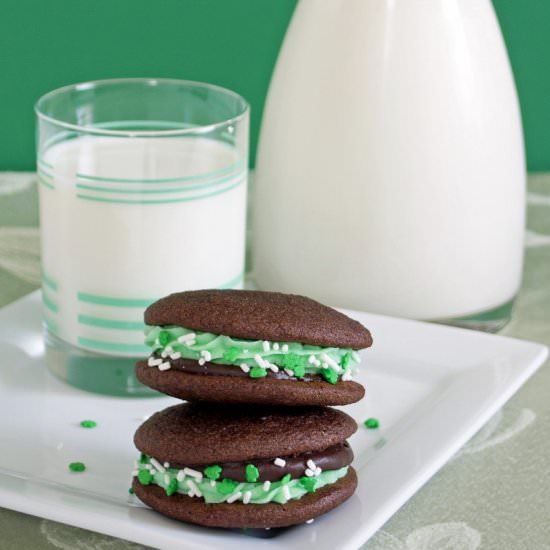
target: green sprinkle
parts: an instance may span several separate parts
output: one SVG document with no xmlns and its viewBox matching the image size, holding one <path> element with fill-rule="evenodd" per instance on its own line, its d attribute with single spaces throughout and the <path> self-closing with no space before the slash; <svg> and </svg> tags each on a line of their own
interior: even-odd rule
<svg viewBox="0 0 550 550">
<path fill-rule="evenodd" d="M 143 485 L 149 485 L 153 479 L 153 475 L 150 471 L 146 470 L 140 470 L 138 474 L 138 478 L 139 482 Z"/>
<path fill-rule="evenodd" d="M 140 455 L 140 460 L 139 458 L 140 463 L 144 464 L 148 463 L 148 456 L 146 454 L 142 453 Z"/>
<path fill-rule="evenodd" d="M 178 487 L 178 482 L 176 478 L 172 478 L 165 490 L 167 496 L 171 496 L 177 491 Z"/>
<path fill-rule="evenodd" d="M 257 366 L 256 367 L 252 367 L 249 372 L 249 376 L 252 378 L 261 378 L 267 376 L 267 370 L 261 367 Z"/>
<path fill-rule="evenodd" d="M 328 382 L 332 384 L 336 384 L 338 380 L 338 375 L 332 368 L 321 369 L 321 374 L 324 379 Z"/>
<path fill-rule="evenodd" d="M 80 426 L 84 428 L 95 428 L 97 425 L 98 424 L 94 421 L 92 420 L 83 420 L 80 422 Z"/>
<path fill-rule="evenodd" d="M 298 368 L 304 365 L 304 358 L 298 354 L 292 353 L 287 353 L 289 354 L 282 355 L 280 359 L 277 360 L 277 363 L 284 368 L 287 368 L 294 371 Z"/>
<path fill-rule="evenodd" d="M 203 472 L 206 477 L 211 480 L 216 480 L 220 477 L 222 470 L 222 468 L 218 465 L 212 465 L 205 468 Z"/>
<path fill-rule="evenodd" d="M 364 424 L 366 428 L 371 429 L 375 429 L 379 428 L 380 424 L 378 419 L 371 417 L 364 421 Z"/>
<path fill-rule="evenodd" d="M 315 492 L 315 488 L 317 484 L 317 480 L 315 478 L 311 477 L 303 477 L 300 479 L 300 483 L 307 491 L 307 492 L 311 493 Z"/>
<path fill-rule="evenodd" d="M 224 478 L 221 482 L 217 484 L 217 489 L 220 494 L 225 495 L 231 494 L 234 491 L 238 484 L 239 483 L 235 481 L 228 478 Z"/>
<path fill-rule="evenodd" d="M 240 352 L 239 348 L 233 346 L 229 348 L 222 354 L 222 358 L 227 361 L 232 362 L 236 361 L 239 356 L 240 356 Z"/>
<path fill-rule="evenodd" d="M 132 489 L 131 486 L 128 490 L 128 493 L 131 495 L 135 494 L 134 493 L 133 487 Z"/>
<path fill-rule="evenodd" d="M 85 471 L 86 467 L 84 463 L 80 462 L 73 462 L 69 464 L 69 469 L 73 472 L 81 472 Z"/>
<path fill-rule="evenodd" d="M 245 472 L 246 480 L 249 482 L 255 482 L 259 479 L 260 475 L 258 468 L 256 466 L 252 464 L 248 464 L 246 467 Z"/>
<path fill-rule="evenodd" d="M 162 330 L 161 330 L 158 335 L 158 340 L 160 345 L 164 347 L 168 344 L 171 338 L 169 332 Z"/>
<path fill-rule="evenodd" d="M 287 484 L 291 479 L 291 474 L 289 473 L 287 473 L 280 481 L 282 485 Z"/>
<path fill-rule="evenodd" d="M 303 378 L 305 374 L 305 367 L 302 363 L 302 365 L 295 366 L 292 370 L 297 378 Z"/>
<path fill-rule="evenodd" d="M 349 363 L 351 359 L 351 353 L 347 352 L 342 358 L 340 363 L 343 368 L 346 368 Z"/>
</svg>

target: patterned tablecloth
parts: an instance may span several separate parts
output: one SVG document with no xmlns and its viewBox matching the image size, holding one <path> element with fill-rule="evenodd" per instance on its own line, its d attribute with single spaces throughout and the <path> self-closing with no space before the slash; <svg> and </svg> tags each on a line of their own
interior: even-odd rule
<svg viewBox="0 0 550 550">
<path fill-rule="evenodd" d="M 491 421 L 364 546 L 365 550 L 550 550 L 550 369 L 547 363 Z M 37 189 L 35 175 L 26 173 L 0 173 L 0 307 L 37 288 L 40 281 Z M 550 344 L 550 174 L 536 174 L 529 178 L 528 223 L 524 280 L 512 322 L 503 330 L 503 334 Z M 143 548 L 142 546 L 0 508 L 0 549 L 126 550 Z"/>
</svg>

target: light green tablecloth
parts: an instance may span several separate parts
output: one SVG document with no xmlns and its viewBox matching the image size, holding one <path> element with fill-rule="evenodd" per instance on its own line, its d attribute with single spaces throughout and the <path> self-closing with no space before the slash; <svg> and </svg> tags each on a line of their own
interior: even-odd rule
<svg viewBox="0 0 550 550">
<path fill-rule="evenodd" d="M 367 550 L 550 550 L 550 370 L 546 364 L 495 417 L 422 489 L 364 546 Z M 0 173 L 0 307 L 39 287 L 39 246 L 36 184 L 34 174 Z M 550 174 L 531 175 L 529 183 L 529 205 L 524 284 L 516 306 L 513 321 L 504 329 L 503 334 L 537 341 L 550 345 Z M 0 549 L 122 550 L 143 548 L 142 546 L 0 508 Z"/>
</svg>

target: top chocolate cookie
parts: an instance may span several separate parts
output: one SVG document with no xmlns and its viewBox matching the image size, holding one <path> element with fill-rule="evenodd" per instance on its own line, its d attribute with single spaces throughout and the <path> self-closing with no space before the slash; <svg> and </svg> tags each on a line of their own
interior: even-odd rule
<svg viewBox="0 0 550 550">
<path fill-rule="evenodd" d="M 359 349 L 369 347 L 372 343 L 371 333 L 358 322 L 335 310 L 303 296 L 261 291 L 229 290 L 199 290 L 172 294 L 159 300 L 145 310 L 145 324 L 163 326 L 171 325 L 182 326 L 190 329 L 252 340 L 263 340 L 297 342 L 318 346 Z"/>
</svg>

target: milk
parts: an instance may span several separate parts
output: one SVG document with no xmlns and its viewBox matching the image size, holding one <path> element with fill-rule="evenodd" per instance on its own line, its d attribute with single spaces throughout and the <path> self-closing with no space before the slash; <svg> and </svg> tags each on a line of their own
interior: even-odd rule
<svg viewBox="0 0 550 550">
<path fill-rule="evenodd" d="M 513 299 L 520 285 L 523 252 L 525 176 L 521 123 L 513 79 L 493 9 L 488 0 L 416 0 L 397 2 L 370 0 L 300 1 L 291 23 L 274 74 L 264 112 L 255 179 L 253 268 L 259 288 L 303 293 L 338 306 L 421 319 L 453 318 L 490 310 Z"/>
<path fill-rule="evenodd" d="M 157 138 L 125 138 L 85 136 L 67 140 L 51 146 L 39 161 L 43 284 L 45 324 L 52 333 L 70 344 L 101 353 L 134 356 L 144 354 L 142 326 L 144 308 L 157 299 L 172 292 L 202 288 L 241 288 L 243 280 L 246 190 L 246 165 L 233 146 L 223 141 L 197 137 Z"/>
</svg>

